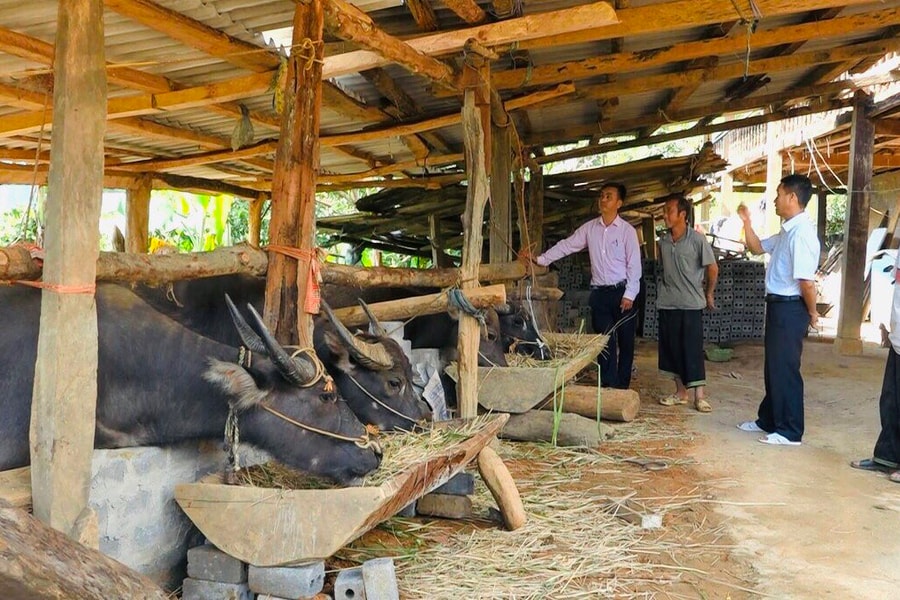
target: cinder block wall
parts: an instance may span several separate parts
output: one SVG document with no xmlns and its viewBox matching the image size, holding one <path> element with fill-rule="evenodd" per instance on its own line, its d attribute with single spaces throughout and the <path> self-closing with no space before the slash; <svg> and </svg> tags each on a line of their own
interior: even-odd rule
<svg viewBox="0 0 900 600">
<path fill-rule="evenodd" d="M 222 470 L 227 462 L 219 442 L 191 442 L 167 447 L 143 447 L 94 451 L 90 504 L 97 513 L 100 551 L 147 576 L 168 589 L 179 587 L 186 574 L 186 554 L 188 548 L 202 543 L 202 536 L 180 509 L 174 498 L 174 487 L 180 483 L 192 482 L 212 472 Z M 247 449 L 244 454 L 253 456 L 255 462 L 266 459 L 260 453 Z"/>
</svg>

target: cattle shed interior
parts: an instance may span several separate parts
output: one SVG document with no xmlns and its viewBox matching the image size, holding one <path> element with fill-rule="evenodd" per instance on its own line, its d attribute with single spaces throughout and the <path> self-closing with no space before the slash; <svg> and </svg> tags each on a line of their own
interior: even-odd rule
<svg viewBox="0 0 900 600">
<path fill-rule="evenodd" d="M 897 248 L 900 126 L 900 0 L 615 0 L 609 3 L 563 0 L 36 0 L 26 3 L 0 0 L 0 184 L 48 185 L 44 270 L 10 249 L 0 249 L 0 279 L 38 279 L 60 298 L 41 315 L 41 331 L 54 341 L 39 349 L 36 370 L 49 382 L 33 399 L 33 483 L 35 516 L 68 535 L 90 541 L 79 518 L 87 502 L 93 434 L 97 325 L 90 299 L 96 279 L 166 280 L 239 271 L 267 275 L 265 319 L 281 342 L 310 346 L 310 314 L 301 307 L 315 293 L 316 230 L 337 242 L 433 259 L 435 282 L 449 276 L 470 291 L 492 266 L 496 281 L 514 282 L 534 273 L 515 258 L 538 253 L 595 214 L 597 194 L 605 182 L 623 182 L 629 191 L 621 213 L 640 230 L 646 259 L 652 259 L 663 197 L 681 192 L 701 206 L 715 194 L 750 191 L 771 196 L 783 174 L 810 173 L 819 198 L 821 233 L 827 193 L 848 197 L 842 259 L 845 273 L 864 271 L 869 230 L 881 224 Z M 147 254 L 150 194 L 155 188 L 234 196 L 250 202 L 250 246 L 219 258 L 128 257 Z M 102 189 L 127 190 L 126 253 L 121 259 L 98 253 L 96 226 Z M 475 416 L 477 321 L 464 316 L 460 328 L 460 412 Z M 866 299 L 862 287 L 844 284 L 836 347 L 847 354 L 861 352 L 860 327 Z M 590 167 L 557 165 L 690 138 L 700 141 L 680 157 L 651 151 L 640 160 L 611 159 Z M 316 193 L 366 189 L 353 214 L 315 219 Z M 325 280 L 377 285 L 413 276 L 326 265 Z M 259 250 L 261 210 L 270 208 L 269 249 Z M 77 359 L 58 366 L 48 352 L 52 344 L 68 347 Z M 64 457 L 49 450 L 62 439 L 76 450 Z M 885 218 L 870 221 L 870 207 Z"/>
</svg>

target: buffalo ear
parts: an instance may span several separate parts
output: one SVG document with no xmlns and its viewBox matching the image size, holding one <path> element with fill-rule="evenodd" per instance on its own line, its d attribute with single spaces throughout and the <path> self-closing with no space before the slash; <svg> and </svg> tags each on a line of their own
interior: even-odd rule
<svg viewBox="0 0 900 600">
<path fill-rule="evenodd" d="M 330 328 L 324 332 L 324 339 L 327 347 L 330 353 L 329 362 L 343 372 L 351 371 L 352 367 L 348 348 L 335 330 Z"/>
<path fill-rule="evenodd" d="M 203 376 L 208 382 L 222 390 L 226 394 L 234 399 L 230 401 L 238 411 L 243 411 L 252 408 L 262 402 L 266 396 L 266 392 L 260 389 L 250 373 L 240 366 L 234 363 L 220 361 L 213 359 Z"/>
</svg>

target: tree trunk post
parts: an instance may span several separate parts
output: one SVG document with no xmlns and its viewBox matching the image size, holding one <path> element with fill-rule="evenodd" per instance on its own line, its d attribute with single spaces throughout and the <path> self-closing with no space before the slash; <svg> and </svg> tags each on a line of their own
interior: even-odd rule
<svg viewBox="0 0 900 600">
<path fill-rule="evenodd" d="M 259 198 L 249 201 L 248 220 L 248 243 L 255 248 L 259 248 L 261 240 L 262 216 L 262 210 L 264 206 L 265 198 L 265 194 L 260 194 Z"/>
<path fill-rule="evenodd" d="M 529 224 L 529 233 L 530 243 L 533 247 L 529 250 L 536 256 L 542 252 L 543 246 L 544 190 L 543 175 L 542 166 L 533 161 L 528 166 L 530 174 L 530 179 L 527 190 L 528 194 Z"/>
<path fill-rule="evenodd" d="M 149 209 L 152 187 L 152 176 L 146 175 L 135 179 L 134 184 L 126 190 L 126 252 L 133 253 L 147 253 L 149 245 Z"/>
<path fill-rule="evenodd" d="M 77 536 L 79 517 L 83 523 L 90 512 L 88 505 L 96 414 L 98 333 L 94 291 L 99 239 L 98 227 L 102 193 L 107 91 L 104 48 L 103 3 L 99 0 L 73 0 L 59 4 L 55 57 L 53 125 L 46 220 L 44 283 L 32 405 L 30 436 L 34 516 L 69 536 Z"/>
<path fill-rule="evenodd" d="M 854 96 L 851 129 L 851 148 L 847 209 L 844 232 L 845 249 L 842 255 L 842 275 L 840 310 L 837 333 L 834 345 L 834 352 L 845 355 L 861 355 L 863 350 L 860 335 L 865 288 L 860 279 L 865 271 L 866 251 L 868 232 L 870 195 L 874 148 L 874 122 L 868 117 L 873 105 L 871 96 L 858 89 Z"/>
<path fill-rule="evenodd" d="M 321 107 L 324 15 L 323 2 L 316 0 L 304 0 L 296 3 L 293 26 L 292 52 L 288 62 L 281 130 L 275 161 L 272 190 L 272 218 L 270 224 L 270 246 L 281 246 L 299 250 L 299 258 L 289 257 L 275 251 L 270 251 L 266 290 L 265 321 L 275 332 L 276 337 L 282 344 L 298 344 L 304 347 L 312 346 L 312 318 L 310 310 L 318 308 L 306 303 L 315 292 L 313 279 L 315 255 L 315 193 L 318 164 L 320 111 Z"/>
<path fill-rule="evenodd" d="M 511 258 L 512 241 L 510 173 L 511 169 L 510 138 L 511 121 L 507 117 L 505 124 L 491 123 L 491 145 L 490 210 L 489 245 L 489 263 L 501 263 L 508 262 Z M 498 109 L 503 110 L 501 105 Z"/>
</svg>

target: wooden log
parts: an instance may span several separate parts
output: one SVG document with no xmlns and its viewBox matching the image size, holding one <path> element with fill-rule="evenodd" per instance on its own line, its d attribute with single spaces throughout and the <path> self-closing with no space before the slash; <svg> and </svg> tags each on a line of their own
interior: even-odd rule
<svg viewBox="0 0 900 600">
<path fill-rule="evenodd" d="M 115 252 L 101 252 L 97 264 L 97 281 L 144 282 L 153 285 L 188 279 L 240 273 L 256 276 L 265 276 L 269 259 L 265 251 L 245 245 L 218 248 L 209 252 L 162 255 L 152 255 Z M 323 282 L 352 287 L 426 287 L 441 288 L 453 285 L 460 281 L 460 271 L 455 268 L 425 269 L 381 267 L 362 267 L 329 263 L 323 263 L 322 268 Z M 41 278 L 42 266 L 33 260 L 28 249 L 19 245 L 0 248 L 0 280 L 35 280 Z M 529 274 L 526 265 L 519 261 L 504 263 L 479 265 L 478 279 L 483 282 L 506 281 L 522 279 Z M 548 272 L 545 267 L 536 267 L 535 272 L 539 274 Z"/>
<path fill-rule="evenodd" d="M 55 600 L 61 598 L 76 598 L 84 600 L 106 600 L 110 598 L 165 600 L 169 596 L 149 580 L 99 552 L 81 545 L 21 510 L 11 507 L 0 499 L 0 598 L 27 598 L 35 600 Z"/>
<path fill-rule="evenodd" d="M 99 222 L 103 184 L 105 116 L 107 93 L 104 47 L 103 6 L 99 0 L 73 0 L 58 5 L 54 70 L 53 128 L 46 208 L 46 254 L 40 320 L 31 409 L 30 453 L 35 516 L 57 530 L 73 536 L 90 511 L 88 504 L 95 430 L 98 351 L 97 313 L 93 291 L 99 247 Z"/>
<path fill-rule="evenodd" d="M 293 24 L 292 47 L 307 50 L 291 53 L 284 85 L 284 108 L 274 166 L 272 189 L 272 216 L 270 224 L 270 244 L 299 248 L 304 257 L 298 260 L 273 252 L 268 266 L 264 318 L 280 342 L 312 347 L 312 317 L 306 306 L 307 297 L 314 293 L 309 280 L 311 263 L 315 258 L 315 199 L 319 152 L 319 131 L 322 90 L 324 8 L 322 2 L 300 2 L 295 5 Z"/>
<path fill-rule="evenodd" d="M 260 247 L 262 219 L 262 211 L 265 201 L 265 195 L 261 194 L 259 197 L 249 202 L 248 221 L 248 243 L 252 246 L 256 248 Z"/>
<path fill-rule="evenodd" d="M 126 238 L 125 251 L 135 253 L 147 253 L 149 245 L 149 210 L 152 187 L 152 177 L 148 176 L 137 177 L 132 186 L 126 190 Z"/>
<path fill-rule="evenodd" d="M 635 419 L 640 409 L 640 398 L 637 391 L 629 389 L 625 390 L 621 389 L 603 388 L 601 392 L 600 409 L 600 419 L 624 422 L 629 422 Z M 562 402 L 562 412 L 576 414 L 594 419 L 597 415 L 597 388 L 593 386 L 575 385 L 566 385 Z M 540 410 L 553 410 L 552 398 L 539 405 Z"/>
<path fill-rule="evenodd" d="M 5 471 L 0 471 L 0 502 L 5 502 L 14 508 L 30 511 L 32 502 L 31 493 L 31 474 L 29 466 Z"/>
<path fill-rule="evenodd" d="M 483 480 L 497 503 L 507 529 L 513 531 L 524 525 L 527 520 L 527 516 L 517 487 L 508 469 L 495 450 L 488 446 L 482 449 L 478 456 L 477 463 L 479 471 Z"/>
<path fill-rule="evenodd" d="M 417 316 L 446 312 L 448 307 L 448 300 L 446 291 L 435 294 L 431 294 L 391 301 L 370 304 L 369 308 L 378 319 L 384 321 L 391 321 L 404 320 Z M 485 308 L 495 306 L 506 302 L 506 290 L 504 284 L 495 284 L 465 291 L 465 296 L 477 308 Z M 360 306 L 353 306 L 334 310 L 335 315 L 345 324 L 350 326 L 368 323 L 368 318 Z"/>
<path fill-rule="evenodd" d="M 602 423 L 598 424 L 596 420 L 569 413 L 563 413 L 561 418 L 557 434 L 557 446 L 575 446 L 596 447 L 602 439 L 610 436 L 612 430 L 610 426 Z M 553 425 L 554 413 L 547 411 L 531 410 L 524 413 L 512 415 L 500 434 L 501 438 L 520 441 L 545 442 L 551 442 L 553 435 Z"/>
<path fill-rule="evenodd" d="M 558 288 L 554 287 L 534 287 L 529 292 L 516 290 L 508 294 L 510 300 L 515 300 L 521 302 L 526 301 L 530 292 L 531 301 L 558 301 L 563 297 L 564 292 Z"/>
</svg>

